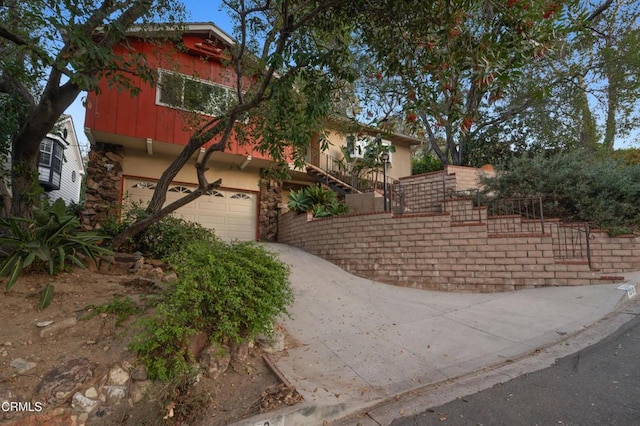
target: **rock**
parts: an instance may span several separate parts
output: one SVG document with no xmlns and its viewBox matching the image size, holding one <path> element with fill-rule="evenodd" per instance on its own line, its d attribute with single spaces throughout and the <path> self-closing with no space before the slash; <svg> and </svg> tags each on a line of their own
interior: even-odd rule
<svg viewBox="0 0 640 426">
<path fill-rule="evenodd" d="M 78 421 L 79 425 L 85 425 L 88 419 L 89 415 L 89 413 L 84 412 L 86 413 L 81 413 L 78 417 Z"/>
<path fill-rule="evenodd" d="M 74 327 L 77 323 L 76 317 L 72 317 L 56 323 L 51 324 L 40 331 L 40 337 L 44 338 L 48 338 L 59 335 L 69 328 Z"/>
<path fill-rule="evenodd" d="M 208 336 L 206 332 L 199 332 L 189 338 L 188 355 L 195 360 L 199 359 L 199 357 L 202 351 L 206 346 L 208 342 Z"/>
<path fill-rule="evenodd" d="M 231 360 L 231 356 L 227 348 L 216 344 L 213 344 L 204 349 L 199 359 L 200 366 L 205 370 L 212 379 L 216 379 L 228 369 Z"/>
<path fill-rule="evenodd" d="M 106 152 L 105 155 L 108 159 L 116 163 L 119 163 L 123 161 L 123 157 L 120 155 L 114 152 Z"/>
<path fill-rule="evenodd" d="M 6 349 L 2 348 L 1 350 L 0 348 L 0 356 L 4 357 L 8 356 L 8 353 Z"/>
<path fill-rule="evenodd" d="M 131 267 L 131 272 L 137 272 L 144 264 L 144 259 L 142 256 L 135 261 Z"/>
<path fill-rule="evenodd" d="M 94 399 L 98 398 L 98 394 L 96 389 L 94 388 L 96 387 L 91 387 L 85 391 L 84 396 L 88 398 Z"/>
<path fill-rule="evenodd" d="M 137 367 L 131 374 L 131 379 L 135 381 L 143 381 L 147 380 L 148 376 L 148 374 L 146 368 L 142 367 Z"/>
<path fill-rule="evenodd" d="M 176 281 L 178 278 L 177 274 L 175 272 L 172 272 L 168 273 L 163 276 L 161 281 L 166 283 L 170 283 Z"/>
<path fill-rule="evenodd" d="M 127 394 L 127 390 L 125 386 L 104 385 L 102 389 L 103 392 L 106 397 L 106 402 L 111 405 L 117 405 L 125 398 Z"/>
<path fill-rule="evenodd" d="M 152 280 L 156 282 L 161 281 L 165 274 L 161 267 L 156 267 L 151 269 L 144 274 L 145 277 Z"/>
<path fill-rule="evenodd" d="M 146 262 L 154 267 L 166 268 L 166 264 L 162 261 L 158 259 L 147 259 Z"/>
<path fill-rule="evenodd" d="M 47 373 L 42 379 L 36 388 L 36 395 L 48 402 L 58 403 L 65 400 L 79 389 L 86 380 L 92 377 L 96 366 L 86 358 L 76 358 L 66 361 L 61 365 Z"/>
<path fill-rule="evenodd" d="M 126 385 L 130 378 L 130 374 L 118 365 L 116 365 L 110 369 L 107 382 L 108 385 L 121 386 Z"/>
<path fill-rule="evenodd" d="M 85 413 L 89 413 L 94 410 L 97 406 L 99 402 L 98 400 L 92 399 L 85 396 L 78 392 L 76 392 L 72 398 L 71 406 L 75 409 Z"/>
<path fill-rule="evenodd" d="M 42 321 L 37 323 L 36 326 L 39 327 L 46 327 L 54 322 L 55 321 L 50 320 L 48 321 Z"/>
<path fill-rule="evenodd" d="M 12 342 L 8 341 L 7 341 L 3 344 L 6 346 L 12 346 Z"/>
<path fill-rule="evenodd" d="M 237 344 L 233 344 L 230 349 L 232 361 L 241 363 L 245 362 L 248 357 L 248 343 L 239 343 Z"/>
<path fill-rule="evenodd" d="M 15 399 L 15 395 L 12 391 L 8 389 L 3 389 L 5 390 L 0 390 L 0 404 L 7 402 L 13 401 Z"/>
<path fill-rule="evenodd" d="M 16 370 L 17 370 L 17 374 L 22 374 L 36 367 L 37 364 L 33 362 L 28 361 L 21 358 L 15 358 L 10 364 L 10 366 Z"/>
<path fill-rule="evenodd" d="M 283 351 L 285 346 L 285 337 L 284 332 L 279 328 L 277 327 L 271 335 L 259 335 L 256 340 L 259 347 L 264 351 L 271 354 Z"/>
<path fill-rule="evenodd" d="M 133 383 L 130 387 L 129 391 L 130 393 L 130 397 L 133 403 L 137 403 L 141 401 L 145 396 L 148 390 L 152 383 L 153 382 L 147 381 L 139 381 Z"/>
</svg>

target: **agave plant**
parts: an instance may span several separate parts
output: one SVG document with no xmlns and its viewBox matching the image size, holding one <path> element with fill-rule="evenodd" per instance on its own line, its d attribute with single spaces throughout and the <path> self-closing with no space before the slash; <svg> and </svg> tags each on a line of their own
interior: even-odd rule
<svg viewBox="0 0 640 426">
<path fill-rule="evenodd" d="M 312 204 L 311 199 L 306 193 L 305 189 L 301 189 L 297 191 L 291 191 L 289 195 L 289 201 L 287 205 L 290 210 L 295 211 L 299 213 L 303 213 L 307 211 L 311 208 Z"/>
<path fill-rule="evenodd" d="M 0 228 L 4 229 L 6 235 L 0 238 L 0 277 L 7 277 L 6 290 L 12 289 L 24 269 L 41 267 L 51 276 L 64 269 L 69 262 L 83 268 L 87 266 L 83 259 L 89 259 L 96 264 L 101 257 L 112 254 L 109 250 L 98 245 L 105 237 L 95 232 L 79 231 L 80 225 L 78 218 L 74 215 L 68 214 L 63 200 L 59 199 L 50 206 L 40 209 L 34 209 L 34 219 L 11 217 L 0 219 Z M 50 283 L 45 286 L 40 302 L 41 310 L 50 304 L 53 295 L 53 287 Z"/>
</svg>

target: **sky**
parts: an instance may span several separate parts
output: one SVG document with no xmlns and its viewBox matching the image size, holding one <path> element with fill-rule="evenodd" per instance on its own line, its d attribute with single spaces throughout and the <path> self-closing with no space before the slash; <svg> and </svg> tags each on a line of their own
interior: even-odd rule
<svg viewBox="0 0 640 426">
<path fill-rule="evenodd" d="M 189 14 L 187 18 L 190 22 L 212 22 L 226 32 L 231 35 L 233 31 L 233 26 L 230 18 L 225 11 L 220 11 L 220 0 L 183 0 Z M 82 92 L 64 113 L 72 117 L 78 140 L 83 153 L 89 152 L 89 143 L 86 135 L 84 132 L 84 122 L 85 110 L 82 104 L 83 98 L 86 98 L 86 92 Z"/>
</svg>

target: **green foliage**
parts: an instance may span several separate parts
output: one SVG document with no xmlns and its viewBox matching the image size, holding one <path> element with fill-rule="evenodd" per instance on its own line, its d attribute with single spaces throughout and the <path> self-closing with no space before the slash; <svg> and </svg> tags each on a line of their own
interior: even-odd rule
<svg viewBox="0 0 640 426">
<path fill-rule="evenodd" d="M 300 213 L 304 213 L 310 209 L 312 205 L 310 197 L 307 194 L 306 187 L 297 191 L 293 190 L 289 193 L 289 197 L 288 208 L 293 211 Z"/>
<path fill-rule="evenodd" d="M 64 269 L 68 262 L 81 267 L 86 267 L 85 258 L 97 264 L 99 258 L 110 255 L 110 251 L 97 245 L 105 238 L 94 232 L 87 232 L 79 231 L 80 225 L 78 218 L 74 215 L 68 214 L 63 200 L 59 199 L 50 206 L 34 209 L 34 215 L 33 219 L 10 217 L 0 219 L 0 227 L 6 231 L 6 236 L 0 238 L 0 247 L 2 251 L 0 263 L 0 276 L 9 278 L 6 284 L 6 290 L 11 289 L 24 269 L 43 269 L 51 276 Z M 51 300 L 53 289 L 49 284 L 43 292 L 41 299 L 41 308 L 47 307 Z"/>
<path fill-rule="evenodd" d="M 606 157 L 587 157 L 582 150 L 548 157 L 541 155 L 530 158 L 520 158 L 513 160 L 508 171 L 499 173 L 493 178 L 486 177 L 482 179 L 487 192 L 498 198 L 523 197 L 543 195 L 545 217 L 557 217 L 569 220 L 590 222 L 599 227 L 615 231 L 622 228 L 637 230 L 640 226 L 640 165 L 627 166 Z"/>
<path fill-rule="evenodd" d="M 412 175 L 432 172 L 441 170 L 445 169 L 441 161 L 432 155 L 428 154 L 425 154 L 419 157 L 417 156 L 412 157 Z"/>
<path fill-rule="evenodd" d="M 260 333 L 269 333 L 277 316 L 287 313 L 286 309 L 294 299 L 288 282 L 289 268 L 278 260 L 275 255 L 252 243 L 227 244 L 220 241 L 210 243 L 203 241 L 193 241 L 174 253 L 168 260 L 180 278 L 167 292 L 164 299 L 158 306 L 157 315 L 145 322 L 143 331 L 132 343 L 130 347 L 146 365 L 152 378 L 167 380 L 189 371 L 189 357 L 187 351 L 187 338 L 197 332 L 204 331 L 217 343 L 240 342 L 253 337 Z"/>
<path fill-rule="evenodd" d="M 611 154 L 612 158 L 620 161 L 627 165 L 640 165 L 640 149 L 636 148 L 629 148 L 625 149 L 620 149 L 612 152 Z"/>
<path fill-rule="evenodd" d="M 367 99 L 367 115 L 377 122 L 402 121 L 401 129 L 424 138 L 444 164 L 464 165 L 465 145 L 475 131 L 488 122 L 503 120 L 505 117 L 485 117 L 506 89 L 524 68 L 554 48 L 566 30 L 565 13 L 577 4 L 575 0 L 554 4 L 542 1 L 502 2 L 490 2 L 469 0 L 454 0 L 446 2 L 418 2 L 405 0 L 379 1 L 375 9 L 353 12 L 358 24 L 362 52 L 358 65 L 363 74 L 358 91 Z M 396 27 L 386 25 L 390 17 L 403 24 Z"/>
<path fill-rule="evenodd" d="M 148 1 L 126 0 L 104 4 L 82 0 L 56 1 L 25 0 L 0 3 L 0 20 L 2 27 L 0 38 L 0 107 L 4 113 L 0 117 L 0 155 L 12 151 L 12 213 L 22 217 L 30 216 L 33 206 L 37 205 L 38 167 L 39 144 L 52 129 L 61 112 L 65 111 L 82 91 L 98 91 L 99 78 L 104 78 L 108 86 L 126 90 L 135 95 L 141 90 L 141 82 L 154 83 L 156 69 L 150 66 L 143 53 L 131 51 L 124 56 L 115 48 L 127 35 L 133 25 L 139 27 L 138 36 L 144 37 L 151 32 L 156 40 L 163 35 L 158 21 L 175 30 L 186 15 L 184 6 L 179 0 L 154 0 Z M 154 31 L 146 31 L 151 25 Z"/>
<path fill-rule="evenodd" d="M 170 216 L 166 216 L 132 239 L 126 248 L 131 251 L 139 251 L 154 258 L 163 259 L 182 248 L 187 243 L 194 241 L 214 242 L 216 238 L 214 232 L 197 223 L 187 221 L 181 218 Z M 139 203 L 131 203 L 126 209 L 121 220 L 111 219 L 104 223 L 102 232 L 110 236 L 115 236 L 139 219 L 147 215 Z"/>
<path fill-rule="evenodd" d="M 348 213 L 348 209 L 347 205 L 337 199 L 336 193 L 330 190 L 327 190 L 319 186 L 311 186 L 295 191 L 291 191 L 289 198 L 288 208 L 293 211 L 300 213 L 311 211 L 314 217 L 326 217 L 344 214 Z"/>
<path fill-rule="evenodd" d="M 129 297 L 120 297 L 116 296 L 112 301 L 102 305 L 94 306 L 96 305 L 91 305 L 86 308 L 90 310 L 90 314 L 82 318 L 83 320 L 87 320 L 97 315 L 104 313 L 112 314 L 116 316 L 116 326 L 119 326 L 124 320 L 140 311 L 135 302 Z"/>
</svg>

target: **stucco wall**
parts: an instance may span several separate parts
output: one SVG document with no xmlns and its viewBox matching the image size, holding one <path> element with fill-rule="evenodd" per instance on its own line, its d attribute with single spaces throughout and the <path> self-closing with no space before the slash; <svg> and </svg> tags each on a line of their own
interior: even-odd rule
<svg viewBox="0 0 640 426">
<path fill-rule="evenodd" d="M 396 143 L 390 138 L 384 138 L 390 141 L 395 148 L 395 152 L 392 153 L 392 161 L 388 169 L 388 175 L 396 180 L 411 175 L 411 150 L 408 145 Z M 330 141 L 329 149 L 323 153 L 325 153 L 337 159 L 343 158 L 342 152 L 340 148 L 346 146 L 346 139 L 347 135 L 334 130 L 329 130 L 327 136 L 329 143 Z"/>
<path fill-rule="evenodd" d="M 150 156 L 145 152 L 125 149 L 122 165 L 122 171 L 123 175 L 133 177 L 154 179 L 158 179 L 173 159 L 167 156 L 155 155 Z M 259 191 L 260 170 L 254 168 L 248 167 L 244 170 L 232 169 L 229 164 L 218 164 L 212 161 L 209 169 L 206 174 L 209 181 L 212 182 L 222 177 L 222 187 L 252 191 Z M 179 172 L 174 181 L 178 182 L 194 184 L 198 184 L 195 166 L 195 159 Z"/>
</svg>

